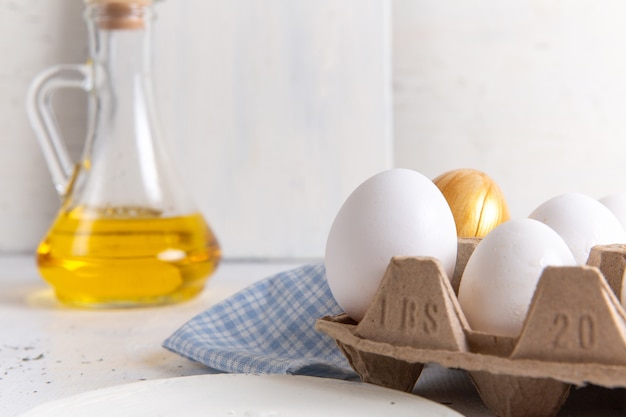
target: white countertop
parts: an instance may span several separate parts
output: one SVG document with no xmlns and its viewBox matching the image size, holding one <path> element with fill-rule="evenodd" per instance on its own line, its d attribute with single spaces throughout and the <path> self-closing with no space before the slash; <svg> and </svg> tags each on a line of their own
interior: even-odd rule
<svg viewBox="0 0 626 417">
<path fill-rule="evenodd" d="M 265 263 L 261 262 L 245 263 L 224 262 L 209 282 L 204 292 L 197 298 L 184 303 L 162 307 L 110 310 L 87 310 L 64 307 L 54 300 L 51 290 L 39 277 L 31 256 L 0 257 L 0 416 L 13 417 L 39 404 L 90 390 L 143 380 L 213 373 L 210 369 L 174 354 L 161 347 L 163 340 L 187 321 L 213 304 L 258 280 L 297 266 L 304 262 Z M 490 416 L 478 397 L 467 375 L 461 371 L 447 370 L 435 365 L 428 365 L 418 380 L 414 392 L 420 395 L 445 404 L 468 416 Z M 626 402 L 623 390 L 586 388 L 573 390 L 560 416 L 623 416 Z"/>
<path fill-rule="evenodd" d="M 0 416 L 7 417 L 14 416 L 44 402 L 90 390 L 134 381 L 209 373 L 209 369 L 161 348 L 162 341 L 188 320 L 211 305 L 252 283 L 280 271 L 296 267 L 298 263 L 222 263 L 202 294 L 191 301 L 170 306 L 132 309 L 106 310 L 84 310 L 65 307 L 56 302 L 47 284 L 40 279 L 32 257 L 0 257 Z"/>
</svg>

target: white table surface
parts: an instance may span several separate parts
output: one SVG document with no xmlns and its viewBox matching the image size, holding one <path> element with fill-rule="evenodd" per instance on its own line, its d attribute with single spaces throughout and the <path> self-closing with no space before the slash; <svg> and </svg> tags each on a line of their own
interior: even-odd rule
<svg viewBox="0 0 626 417">
<path fill-rule="evenodd" d="M 210 369 L 174 354 L 161 347 L 163 340 L 184 323 L 213 304 L 258 280 L 299 265 L 304 262 L 264 263 L 222 263 L 202 294 L 191 301 L 171 306 L 135 309 L 103 310 L 88 310 L 67 308 L 57 303 L 47 285 L 39 278 L 31 256 L 0 257 L 0 417 L 13 417 L 41 403 L 95 389 L 143 380 L 212 373 Z M 492 416 L 482 404 L 466 374 L 462 371 L 445 369 L 435 365 L 427 365 L 416 385 L 414 392 L 427 398 L 446 404 L 468 416 Z M 574 389 L 560 416 L 622 416 L 626 414 L 624 391 L 593 388 Z"/>
<path fill-rule="evenodd" d="M 0 257 L 0 416 L 6 417 L 15 416 L 43 402 L 94 389 L 147 379 L 176 377 L 212 372 L 205 367 L 172 353 L 161 347 L 162 341 L 188 320 L 219 300 L 229 296 L 253 282 L 298 265 L 294 263 L 222 263 L 202 294 L 191 301 L 170 306 L 132 309 L 106 310 L 85 310 L 65 307 L 56 302 L 50 289 L 39 277 L 32 257 Z"/>
</svg>

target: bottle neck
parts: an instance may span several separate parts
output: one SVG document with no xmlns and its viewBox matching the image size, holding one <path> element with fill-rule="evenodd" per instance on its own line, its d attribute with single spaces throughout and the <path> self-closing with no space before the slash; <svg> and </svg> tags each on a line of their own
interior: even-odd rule
<svg viewBox="0 0 626 417">
<path fill-rule="evenodd" d="M 136 211 L 137 207 L 165 215 L 171 215 L 190 212 L 192 205 L 187 196 L 182 193 L 179 180 L 172 166 L 160 132 L 151 75 L 152 61 L 151 26 L 153 19 L 152 6 L 141 5 L 138 0 L 130 5 L 120 0 L 116 3 L 91 4 L 87 7 L 86 18 L 90 31 L 90 51 L 93 87 L 90 95 L 88 140 L 85 145 L 83 157 L 83 170 L 76 180 L 76 196 L 71 202 L 71 206 L 132 208 Z"/>
<path fill-rule="evenodd" d="M 151 27 L 153 16 L 152 7 L 138 4 L 114 3 L 93 4 L 87 8 L 86 15 L 90 33 L 90 49 L 93 89 L 90 100 L 90 127 L 95 130 L 89 132 L 89 140 L 85 149 L 87 155 L 91 153 L 91 147 L 96 138 L 105 139 L 109 147 L 152 147 L 159 139 L 159 133 L 155 124 L 156 120 L 151 73 L 152 60 Z M 148 146 L 133 143 L 141 140 Z"/>
<path fill-rule="evenodd" d="M 134 78 L 138 76 L 150 77 L 151 73 L 152 59 L 151 28 L 154 14 L 151 6 L 145 6 L 138 3 L 113 3 L 108 3 L 92 5 L 86 9 L 86 18 L 90 32 L 90 54 L 95 71 L 101 70 L 105 71 L 105 76 L 114 78 L 118 84 L 122 78 Z"/>
</svg>

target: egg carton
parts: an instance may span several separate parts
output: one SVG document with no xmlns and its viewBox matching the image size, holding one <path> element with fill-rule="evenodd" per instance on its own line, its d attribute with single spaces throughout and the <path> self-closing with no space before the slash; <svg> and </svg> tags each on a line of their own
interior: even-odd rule
<svg viewBox="0 0 626 417">
<path fill-rule="evenodd" d="M 450 280 L 437 259 L 426 257 L 393 257 L 390 262 L 375 296 L 362 321 L 356 323 L 345 314 L 317 319 L 316 328 L 334 339 L 354 369 L 365 382 L 411 392 L 425 363 L 437 363 L 443 366 L 467 371 L 485 405 L 495 414 L 502 417 L 547 416 L 556 415 L 569 395 L 570 387 L 591 384 L 609 388 L 626 387 L 626 314 L 616 295 L 621 293 L 622 279 L 626 265 L 626 245 L 594 246 L 586 266 L 550 266 L 545 268 L 538 283 L 519 337 L 503 337 L 475 331 L 470 328 L 457 300 L 456 293 L 467 260 L 478 243 L 478 239 L 460 239 L 457 264 L 454 276 Z"/>
</svg>

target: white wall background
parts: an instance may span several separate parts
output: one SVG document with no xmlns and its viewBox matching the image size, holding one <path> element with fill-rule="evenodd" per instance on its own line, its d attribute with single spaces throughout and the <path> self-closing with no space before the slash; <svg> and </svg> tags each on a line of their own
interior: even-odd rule
<svg viewBox="0 0 626 417">
<path fill-rule="evenodd" d="M 156 41 L 159 46 L 161 108 L 186 180 L 221 241 L 226 257 L 320 257 L 330 225 L 345 196 L 365 178 L 392 165 L 390 57 L 390 3 L 386 0 L 302 0 L 178 1 L 166 0 L 159 7 L 160 18 Z"/>
<path fill-rule="evenodd" d="M 393 67 L 396 165 L 418 169 L 431 178 L 449 169 L 468 166 L 482 169 L 496 179 L 508 198 L 513 216 L 526 216 L 540 203 L 555 195 L 572 191 L 584 192 L 598 198 L 610 193 L 626 192 L 626 14 L 626 3 L 614 0 L 591 2 L 583 0 L 514 0 L 510 1 L 482 0 L 467 2 L 460 0 L 394 0 L 393 25 Z"/>
<path fill-rule="evenodd" d="M 457 167 L 476 167 L 494 176 L 507 195 L 513 216 L 524 216 L 545 199 L 564 192 L 581 191 L 596 197 L 626 190 L 626 40 L 626 4 L 617 0 L 589 1 L 481 0 L 378 0 L 324 1 L 254 0 L 241 1 L 167 0 L 158 5 L 157 39 L 158 87 L 163 124 L 186 182 L 222 242 L 228 258 L 321 257 L 327 230 L 340 203 L 362 179 L 391 165 L 413 168 L 431 177 Z M 0 0 L 0 199 L 0 252 L 32 251 L 59 205 L 24 111 L 24 96 L 29 81 L 40 70 L 56 63 L 85 61 L 87 37 L 81 19 L 82 4 L 77 0 Z M 79 95 L 63 94 L 58 111 L 74 154 L 79 153 L 84 125 L 83 99 Z"/>
</svg>

